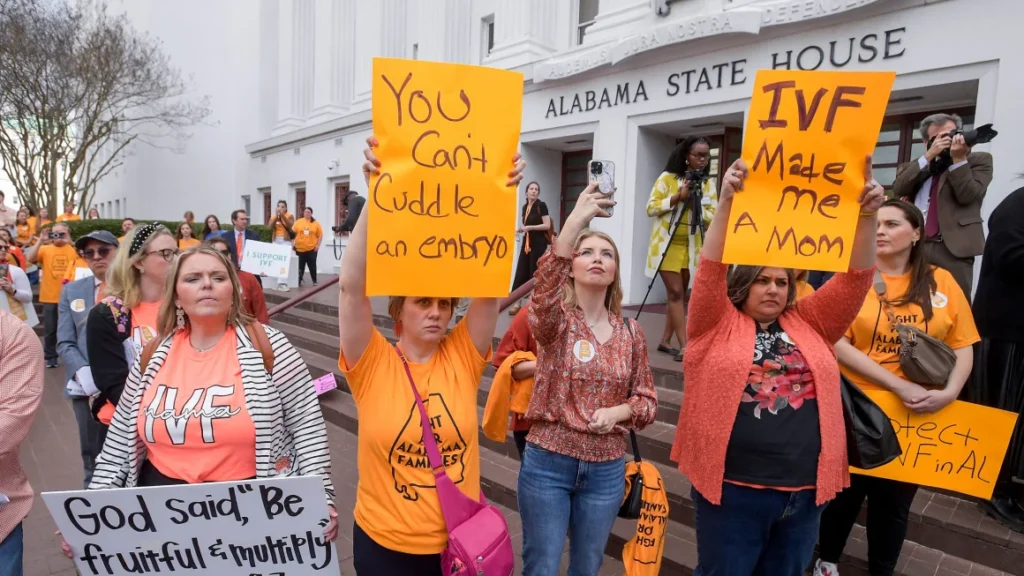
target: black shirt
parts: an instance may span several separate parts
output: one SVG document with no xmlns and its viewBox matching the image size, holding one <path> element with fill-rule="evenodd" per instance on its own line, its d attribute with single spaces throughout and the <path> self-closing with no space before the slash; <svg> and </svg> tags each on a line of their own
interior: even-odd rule
<svg viewBox="0 0 1024 576">
<path fill-rule="evenodd" d="M 1013 192 L 996 207 L 989 220 L 989 232 L 985 246 L 980 275 L 973 303 L 973 309 L 978 330 L 982 338 L 1002 340 L 1024 343 L 1024 309 L 1019 302 L 1024 290 L 1024 187 Z"/>
<path fill-rule="evenodd" d="M 813 378 L 804 358 L 788 334 L 775 322 L 765 329 L 758 325 L 755 340 L 753 363 L 737 414 L 727 451 L 725 466 L 725 480 L 771 487 L 795 488 L 816 485 L 818 460 L 821 444 L 818 409 Z"/>
</svg>

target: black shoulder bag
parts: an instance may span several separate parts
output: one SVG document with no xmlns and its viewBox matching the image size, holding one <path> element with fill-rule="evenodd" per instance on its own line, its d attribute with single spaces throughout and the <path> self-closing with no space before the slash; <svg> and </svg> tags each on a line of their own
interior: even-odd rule
<svg viewBox="0 0 1024 576">
<path fill-rule="evenodd" d="M 625 497 L 623 502 L 618 512 L 618 517 L 626 519 L 639 519 L 642 507 L 643 485 L 643 478 L 639 466 L 637 470 L 632 476 L 630 482 L 630 491 Z M 630 428 L 629 432 L 634 460 L 638 465 L 642 462 L 638 444 L 636 433 L 634 429 Z M 635 336 L 629 320 L 623 317 L 623 321 L 630 334 L 631 342 Z M 627 399 L 632 396 L 632 382 L 627 395 Z"/>
<path fill-rule="evenodd" d="M 848 460 L 850 466 L 865 469 L 873 469 L 884 465 L 894 460 L 902 454 L 901 446 L 889 418 L 875 402 L 847 378 L 840 373 L 840 384 L 847 441 Z"/>
</svg>

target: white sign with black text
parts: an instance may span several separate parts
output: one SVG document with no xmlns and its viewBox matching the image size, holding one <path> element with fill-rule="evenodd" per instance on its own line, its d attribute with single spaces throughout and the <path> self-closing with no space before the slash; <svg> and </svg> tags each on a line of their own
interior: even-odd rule
<svg viewBox="0 0 1024 576">
<path fill-rule="evenodd" d="M 291 256 L 293 248 L 291 244 L 274 244 L 251 240 L 244 243 L 244 255 L 239 267 L 244 271 L 249 272 L 257 276 L 263 275 L 268 277 L 283 278 L 288 276 Z"/>
<path fill-rule="evenodd" d="M 326 541 L 323 532 L 328 523 L 328 508 L 322 480 L 317 477 L 287 478 L 141 488 L 42 493 L 42 497 L 62 534 L 74 552 L 74 561 L 80 573 L 86 576 L 168 573 L 196 575 L 305 576 L 340 576 L 335 543 Z"/>
</svg>

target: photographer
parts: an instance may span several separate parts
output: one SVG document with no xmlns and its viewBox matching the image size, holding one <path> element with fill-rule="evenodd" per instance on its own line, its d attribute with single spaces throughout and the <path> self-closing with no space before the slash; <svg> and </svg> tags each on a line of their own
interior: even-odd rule
<svg viewBox="0 0 1024 576">
<path fill-rule="evenodd" d="M 963 291 L 969 298 L 972 291 L 974 258 L 983 252 L 985 240 L 981 214 L 981 205 L 993 175 L 993 159 L 989 153 L 971 151 L 971 144 L 990 141 L 995 132 L 980 139 L 977 132 L 964 133 L 962 119 L 954 114 L 935 114 L 925 118 L 921 124 L 920 133 L 928 148 L 923 157 L 899 167 L 892 189 L 895 196 L 913 203 L 925 216 L 925 232 L 923 240 L 929 261 L 951 272 Z"/>
<path fill-rule="evenodd" d="M 56 368 L 58 364 L 57 340 L 58 306 L 62 288 L 62 281 L 69 270 L 73 267 L 78 255 L 75 249 L 70 243 L 71 238 L 68 225 L 62 222 L 55 223 L 51 230 L 42 232 L 34 244 L 26 250 L 26 257 L 29 262 L 37 264 L 42 268 L 39 300 L 43 309 L 44 333 L 44 355 L 47 368 Z"/>
<path fill-rule="evenodd" d="M 348 234 L 352 232 L 359 218 L 361 212 L 366 200 L 360 196 L 354 191 L 348 191 L 343 201 L 347 214 L 344 221 L 341 225 L 332 227 L 332 231 L 336 234 Z"/>
<path fill-rule="evenodd" d="M 268 227 L 273 230 L 273 244 L 291 244 L 295 234 L 292 229 L 295 222 L 294 216 L 288 212 L 287 202 L 284 200 L 279 200 L 275 212 L 268 222 Z M 288 291 L 287 277 L 282 277 L 278 279 L 277 291 Z"/>
</svg>

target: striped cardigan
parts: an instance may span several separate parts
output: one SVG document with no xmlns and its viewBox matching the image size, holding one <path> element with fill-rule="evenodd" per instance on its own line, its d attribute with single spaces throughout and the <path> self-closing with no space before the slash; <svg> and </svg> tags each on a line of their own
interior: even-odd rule
<svg viewBox="0 0 1024 576">
<path fill-rule="evenodd" d="M 236 328 L 238 356 L 247 407 L 256 429 L 256 469 L 258 478 L 319 475 L 324 482 L 328 503 L 333 504 L 334 490 L 331 478 L 331 462 L 325 426 L 310 375 L 301 357 L 283 334 L 274 328 L 264 326 L 274 352 L 274 368 L 271 380 L 265 370 L 261 353 L 254 348 L 243 326 Z M 137 487 L 140 470 L 146 456 L 146 447 L 139 434 L 137 423 L 143 394 L 164 362 L 171 347 L 170 335 L 155 350 L 143 375 L 140 371 L 140 358 L 135 359 L 110 426 L 102 452 L 97 458 L 90 489 Z"/>
</svg>

